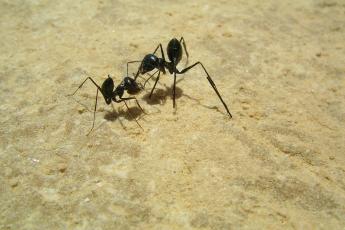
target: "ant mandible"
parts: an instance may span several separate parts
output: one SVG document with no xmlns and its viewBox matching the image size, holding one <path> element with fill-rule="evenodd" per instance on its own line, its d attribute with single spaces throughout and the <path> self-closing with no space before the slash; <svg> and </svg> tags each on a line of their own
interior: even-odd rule
<svg viewBox="0 0 345 230">
<path fill-rule="evenodd" d="M 125 91 L 130 94 L 138 93 L 142 88 L 138 85 L 134 79 L 127 76 L 122 81 L 114 90 L 114 82 L 110 75 L 107 76 L 109 77 L 103 81 L 101 88 L 91 77 L 87 77 L 71 95 L 72 96 L 80 89 L 87 80 L 89 80 L 95 85 L 97 89 L 95 101 L 94 111 L 93 118 L 93 122 L 91 130 L 86 134 L 89 135 L 94 128 L 96 107 L 97 109 L 98 92 L 100 91 L 104 98 L 105 102 L 109 105 L 112 101 L 116 103 L 124 102 L 127 108 L 130 115 L 136 122 L 141 129 L 143 129 L 136 119 L 132 115 L 129 110 L 129 108 L 126 102 L 128 100 L 135 100 L 139 108 L 144 112 L 144 111 L 135 97 L 122 97 Z"/>
<path fill-rule="evenodd" d="M 227 106 L 216 87 L 216 86 L 203 64 L 199 61 L 187 67 L 180 71 L 176 67 L 182 58 L 182 44 L 185 51 L 188 60 L 189 55 L 187 51 L 185 41 L 183 37 L 179 41 L 175 38 L 171 39 L 167 47 L 167 52 L 170 62 L 166 61 L 162 46 L 160 43 L 152 54 L 147 54 L 142 61 L 136 75 L 135 74 L 134 81 L 140 74 L 142 75 L 151 71 L 157 69 L 145 82 L 144 86 L 150 78 L 152 78 L 158 71 L 158 75 L 149 96 L 150 99 L 152 95 L 157 83 L 159 80 L 161 71 L 164 75 L 166 72 L 166 68 L 170 74 L 174 74 L 173 95 L 173 108 L 175 108 L 176 86 L 176 74 L 183 74 L 189 70 L 197 65 L 201 65 L 207 76 L 207 79 L 227 111 L 228 115 L 232 118 L 232 116 Z M 158 58 L 155 54 L 159 47 L 160 48 L 162 57 Z M 128 71 L 128 63 L 140 62 L 141 61 L 132 61 L 127 63 L 127 73 Z"/>
</svg>

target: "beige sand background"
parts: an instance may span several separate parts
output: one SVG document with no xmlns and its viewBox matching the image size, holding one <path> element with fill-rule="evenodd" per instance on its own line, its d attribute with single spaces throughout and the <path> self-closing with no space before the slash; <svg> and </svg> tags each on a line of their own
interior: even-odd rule
<svg viewBox="0 0 345 230">
<path fill-rule="evenodd" d="M 247 1 L 107 1 L 1 1 L 0 8 L 0 229 L 341 229 L 345 228 L 345 64 L 345 2 L 341 0 Z M 171 86 L 174 79 L 169 75 L 163 76 L 151 102 L 146 98 L 153 82 L 137 98 L 147 114 L 140 113 L 134 102 L 130 103 L 131 111 L 145 130 L 140 130 L 123 105 L 114 104 L 115 113 L 100 96 L 95 129 L 90 135 L 86 136 L 92 124 L 92 112 L 96 90 L 89 82 L 73 98 L 68 96 L 89 74 L 100 84 L 109 73 L 118 84 L 124 75 L 126 61 L 139 59 L 151 52 L 161 42 L 165 48 L 171 38 L 184 36 L 190 55 L 189 65 L 199 60 L 204 63 L 234 116 L 230 121 L 199 67 L 178 78 L 177 112 L 172 109 Z M 136 66 L 131 66 L 131 73 L 136 71 Z M 185 65 L 185 58 L 178 67 Z"/>
</svg>

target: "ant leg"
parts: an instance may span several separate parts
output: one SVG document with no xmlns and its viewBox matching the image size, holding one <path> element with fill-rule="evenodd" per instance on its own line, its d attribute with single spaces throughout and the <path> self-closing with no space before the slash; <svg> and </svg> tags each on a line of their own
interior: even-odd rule
<svg viewBox="0 0 345 230">
<path fill-rule="evenodd" d="M 175 103 L 176 87 L 176 71 L 174 71 L 174 76 L 173 91 L 173 107 L 174 109 L 176 104 Z M 176 64 L 175 66 L 176 61 L 175 58 L 173 62 L 174 68 L 175 70 L 176 68 Z"/>
<path fill-rule="evenodd" d="M 160 72 L 159 70 L 158 75 L 156 79 L 155 83 L 150 93 L 149 97 L 150 99 L 156 86 L 158 81 L 159 81 L 160 76 Z"/>
<path fill-rule="evenodd" d="M 73 96 L 83 85 L 87 80 L 91 80 L 92 82 L 97 88 L 99 90 L 102 92 L 100 87 L 99 86 L 91 77 L 87 77 L 79 86 L 73 93 L 68 96 Z"/>
<path fill-rule="evenodd" d="M 159 48 L 160 48 L 163 61 L 164 59 L 165 61 L 165 58 L 163 50 L 161 43 L 157 46 L 157 47 L 153 53 L 154 55 L 158 49 Z"/>
<path fill-rule="evenodd" d="M 187 50 L 185 41 L 183 37 L 180 38 L 180 43 L 182 43 L 187 57 L 187 64 L 188 62 L 189 54 Z"/>
<path fill-rule="evenodd" d="M 144 84 L 144 88 L 146 84 L 159 70 L 156 70 L 152 75 L 148 73 L 147 73 L 150 77 L 146 80 L 145 80 Z"/>
<path fill-rule="evenodd" d="M 140 74 L 140 71 L 142 63 L 141 64 L 139 68 L 138 68 L 137 72 L 134 77 L 134 81 L 136 81 L 136 80 Z"/>
<path fill-rule="evenodd" d="M 140 72 L 141 66 L 143 64 L 141 64 L 138 69 L 136 74 L 133 73 L 134 80 L 135 82 L 138 77 L 139 77 L 143 78 L 144 79 L 142 76 L 140 76 Z M 127 77 L 128 75 L 128 66 L 127 68 Z M 147 75 L 150 75 L 150 78 L 153 76 L 149 74 Z M 144 85 L 145 87 L 146 82 L 146 80 Z M 157 72 L 158 71 L 156 71 L 153 75 Z M 137 62 L 136 60 L 135 62 Z"/>
<path fill-rule="evenodd" d="M 126 75 L 128 78 L 128 68 L 129 64 L 134 63 L 143 62 L 141 61 L 129 61 L 131 62 L 127 62 L 126 67 L 127 65 L 126 69 L 127 67 L 127 72 L 126 70 L 127 75 Z M 136 77 L 137 77 L 137 76 L 136 75 Z"/>
<path fill-rule="evenodd" d="M 102 91 L 98 84 L 90 77 L 87 77 L 79 86 L 74 92 L 74 93 L 70 95 L 73 96 L 83 85 L 87 80 L 90 80 L 97 88 L 96 96 L 95 101 L 94 113 L 93 118 L 93 122 L 91 130 L 88 132 L 87 137 L 90 134 L 94 127 L 95 120 L 95 116 L 97 105 L 98 97 L 98 93 L 100 90 L 102 94 Z"/>
<path fill-rule="evenodd" d="M 94 111 L 93 118 L 93 122 L 91 130 L 90 130 L 86 136 L 88 136 L 90 134 L 94 127 L 95 120 L 95 116 L 97 105 L 98 95 L 98 91 L 100 90 L 97 89 L 95 101 Z"/>
<path fill-rule="evenodd" d="M 125 104 L 127 108 L 129 114 L 132 119 L 134 119 L 138 126 L 143 130 L 144 130 L 140 124 L 139 123 L 134 117 L 131 113 L 129 108 L 126 102 L 127 99 L 124 98 L 118 101 L 119 102 L 123 101 Z"/>
<path fill-rule="evenodd" d="M 156 48 L 152 54 L 154 55 L 157 51 L 159 47 L 161 51 L 161 53 L 162 58 L 165 62 L 165 57 L 161 43 L 156 47 Z M 136 74 L 135 75 L 134 79 L 135 81 L 138 77 L 140 73 L 140 68 L 142 64 L 141 64 Z M 127 76 L 128 74 L 128 65 L 127 67 Z M 144 85 L 145 87 L 146 82 L 146 80 Z M 137 61 L 132 61 L 135 62 L 139 62 Z M 154 75 L 157 71 L 153 74 Z M 150 78 L 152 77 L 151 75 Z"/>
<path fill-rule="evenodd" d="M 227 112 L 231 119 L 232 117 L 232 116 L 226 104 L 222 98 L 220 94 L 217 89 L 215 84 L 210 76 L 201 62 L 197 62 L 192 65 L 186 68 L 181 71 L 178 72 L 178 74 L 182 74 L 186 72 L 197 65 L 200 64 L 205 72 L 207 76 L 207 78 L 210 84 L 214 90 L 221 101 Z"/>
<path fill-rule="evenodd" d="M 175 97 L 176 93 L 176 72 L 174 72 L 174 77 L 173 92 L 173 108 L 175 108 L 176 104 L 175 103 L 175 99 L 176 95 Z"/>
<path fill-rule="evenodd" d="M 133 100 L 133 98 L 136 102 L 138 106 L 142 111 L 145 115 L 146 113 L 145 112 L 140 105 L 137 99 L 135 98 L 137 97 L 129 97 L 127 98 L 120 98 L 120 100 Z"/>
</svg>

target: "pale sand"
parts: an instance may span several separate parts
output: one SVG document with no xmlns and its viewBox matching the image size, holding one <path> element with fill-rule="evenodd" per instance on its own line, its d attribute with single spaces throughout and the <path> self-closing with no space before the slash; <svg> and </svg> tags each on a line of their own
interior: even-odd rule
<svg viewBox="0 0 345 230">
<path fill-rule="evenodd" d="M 341 0 L 289 1 L 127 1 L 17 1 L 0 2 L 0 229 L 248 229 L 344 229 L 345 225 L 345 28 L 345 2 Z M 125 61 L 140 59 L 162 42 L 164 49 L 171 38 L 184 36 L 190 55 L 189 65 L 199 60 L 204 63 L 233 114 L 233 120 L 228 118 L 222 105 L 210 87 L 200 66 L 178 78 L 177 112 L 172 109 L 171 87 L 173 79 L 169 74 L 163 75 L 151 102 L 147 97 L 154 81 L 137 97 L 147 114 L 140 113 L 134 102 L 130 102 L 131 110 L 143 127 L 143 132 L 130 117 L 124 105 L 115 104 L 115 114 L 100 96 L 95 129 L 89 136 L 85 136 L 92 124 L 92 112 L 96 90 L 89 82 L 73 98 L 65 96 L 73 92 L 89 73 L 100 85 L 109 72 L 118 84 L 125 74 Z M 184 68 L 184 58 L 178 68 Z M 133 64 L 131 73 L 137 70 Z"/>
</svg>

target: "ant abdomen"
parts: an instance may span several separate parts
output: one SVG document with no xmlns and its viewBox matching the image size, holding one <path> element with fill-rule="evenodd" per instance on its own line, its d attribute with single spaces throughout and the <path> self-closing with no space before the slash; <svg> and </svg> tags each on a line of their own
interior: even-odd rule
<svg viewBox="0 0 345 230">
<path fill-rule="evenodd" d="M 179 41 L 175 38 L 173 38 L 168 44 L 167 49 L 168 57 L 171 62 L 173 62 L 175 58 L 175 61 L 176 64 L 179 63 L 182 58 L 182 47 Z"/>
<path fill-rule="evenodd" d="M 111 103 L 111 99 L 113 94 L 114 84 L 113 79 L 108 76 L 108 77 L 103 83 L 101 87 L 101 92 L 104 97 L 105 100 L 107 104 L 109 104 Z"/>
</svg>

